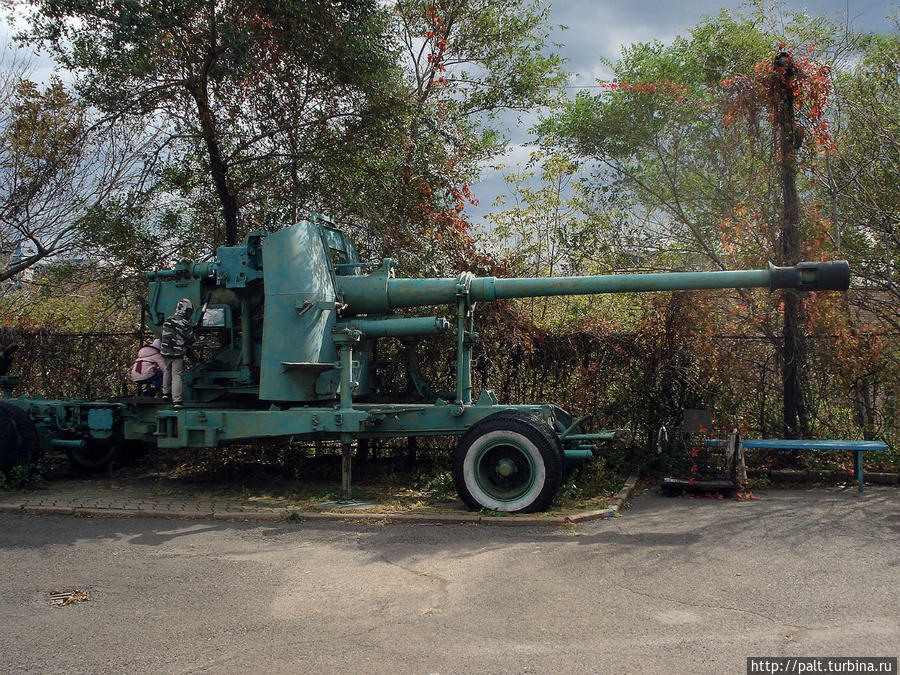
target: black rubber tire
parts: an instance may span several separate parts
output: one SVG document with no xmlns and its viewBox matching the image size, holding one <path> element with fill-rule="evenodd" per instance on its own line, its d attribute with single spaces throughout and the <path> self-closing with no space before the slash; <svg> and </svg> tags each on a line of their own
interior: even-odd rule
<svg viewBox="0 0 900 675">
<path fill-rule="evenodd" d="M 530 413 L 515 409 L 511 409 L 495 413 L 491 416 L 498 415 L 539 422 L 535 427 L 544 434 L 548 441 L 554 444 L 558 450 L 561 458 L 564 458 L 562 441 L 560 440 L 559 435 L 550 425 L 545 423 L 534 415 Z"/>
<path fill-rule="evenodd" d="M 7 473 L 14 467 L 18 465 L 32 465 L 37 461 L 40 451 L 37 429 L 35 424 L 24 410 L 13 404 L 5 401 L 0 401 L 0 472 Z"/>
<path fill-rule="evenodd" d="M 112 441 L 105 441 L 94 439 L 86 439 L 86 446 L 82 448 L 68 448 L 67 453 L 72 469 L 81 473 L 100 473 L 108 470 L 113 462 L 118 461 L 121 453 L 121 445 Z"/>
<path fill-rule="evenodd" d="M 476 423 L 462 436 L 454 454 L 452 475 L 459 497 L 471 508 L 516 513 L 529 513 L 546 509 L 554 498 L 561 484 L 563 471 L 563 457 L 558 437 L 550 426 L 535 416 L 519 411 L 503 411 L 493 414 Z M 501 475 L 501 466 L 511 473 Z"/>
</svg>

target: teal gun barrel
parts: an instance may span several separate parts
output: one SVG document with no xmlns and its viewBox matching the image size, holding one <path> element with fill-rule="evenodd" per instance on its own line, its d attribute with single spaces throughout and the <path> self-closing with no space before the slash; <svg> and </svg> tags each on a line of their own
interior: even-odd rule
<svg viewBox="0 0 900 675">
<path fill-rule="evenodd" d="M 529 278 L 496 279 L 492 278 L 473 279 L 471 292 L 474 300 L 489 300 L 538 296 L 710 289 L 766 287 L 771 289 L 790 288 L 801 290 L 846 290 L 849 286 L 849 266 L 846 261 L 816 263 L 802 263 L 792 267 L 776 267 L 771 265 L 765 270 L 693 272 L 613 275 L 585 277 Z"/>
<path fill-rule="evenodd" d="M 447 332 L 450 326 L 449 322 L 442 317 L 418 317 L 412 318 L 360 319 L 352 320 L 346 323 L 347 328 L 361 331 L 366 337 L 406 337 L 430 335 L 437 335 Z"/>
<path fill-rule="evenodd" d="M 564 295 L 711 289 L 766 287 L 771 289 L 790 288 L 806 291 L 819 290 L 847 290 L 851 278 L 847 261 L 813 262 L 805 262 L 789 267 L 777 267 L 770 264 L 767 269 L 759 270 L 606 275 L 573 277 L 515 278 L 476 277 L 465 273 L 454 279 L 397 279 L 379 275 L 338 278 L 338 284 L 351 314 L 389 311 L 396 308 L 454 303 L 461 293 L 467 293 L 471 302 L 479 302 L 513 298 Z"/>
</svg>

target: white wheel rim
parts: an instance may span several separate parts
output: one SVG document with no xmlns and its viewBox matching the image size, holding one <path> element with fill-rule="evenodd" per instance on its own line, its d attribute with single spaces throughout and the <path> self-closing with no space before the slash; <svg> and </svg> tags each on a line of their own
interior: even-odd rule
<svg viewBox="0 0 900 675">
<path fill-rule="evenodd" d="M 470 495 L 483 507 L 490 510 L 508 512 L 519 511 L 533 504 L 542 491 L 546 482 L 546 468 L 540 451 L 534 443 L 521 434 L 506 430 L 497 430 L 485 434 L 476 439 L 467 450 L 463 465 L 463 478 Z M 530 473 L 526 476 L 514 476 L 526 470 Z M 506 490 L 507 478 L 510 488 Z"/>
</svg>

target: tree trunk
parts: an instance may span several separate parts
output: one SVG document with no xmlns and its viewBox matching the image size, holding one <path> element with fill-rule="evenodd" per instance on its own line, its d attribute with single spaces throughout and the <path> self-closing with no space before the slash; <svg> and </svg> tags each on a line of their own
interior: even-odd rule
<svg viewBox="0 0 900 675">
<path fill-rule="evenodd" d="M 781 175 L 783 206 L 780 241 L 781 245 L 781 265 L 793 266 L 800 262 L 800 210 L 796 184 L 796 152 L 803 140 L 795 126 L 794 97 L 791 82 L 795 74 L 790 56 L 783 52 L 775 58 L 776 74 L 773 86 L 773 99 L 775 107 L 775 131 L 777 135 Z M 804 375 L 806 350 L 805 337 L 801 329 L 803 309 L 802 299 L 795 290 L 785 288 L 782 292 L 784 311 L 782 354 L 783 414 L 783 431 L 785 438 L 807 437 L 809 433 L 807 413 L 804 405 L 805 379 Z"/>
<path fill-rule="evenodd" d="M 864 438 L 867 440 L 874 440 L 875 414 L 875 407 L 873 403 L 874 398 L 871 394 L 871 389 L 868 378 L 864 377 L 853 384 L 853 397 L 854 403 L 853 422 L 855 426 L 863 428 Z"/>
<path fill-rule="evenodd" d="M 208 93 L 205 80 L 188 87 L 197 106 L 201 130 L 209 155 L 211 175 L 222 207 L 225 224 L 225 246 L 232 246 L 237 244 L 237 234 L 238 208 L 236 200 L 228 185 L 228 175 L 227 165 L 218 142 L 214 116 L 209 104 Z"/>
</svg>

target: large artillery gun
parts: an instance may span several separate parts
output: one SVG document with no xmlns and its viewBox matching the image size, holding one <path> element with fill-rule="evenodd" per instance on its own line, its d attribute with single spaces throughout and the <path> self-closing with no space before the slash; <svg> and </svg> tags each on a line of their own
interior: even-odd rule
<svg viewBox="0 0 900 675">
<path fill-rule="evenodd" d="M 344 491 L 349 497 L 351 444 L 359 440 L 428 436 L 460 436 L 453 458 L 453 477 L 459 495 L 469 507 L 511 512 L 545 510 L 561 485 L 565 461 L 590 458 L 598 444 L 623 436 L 625 429 L 585 433 L 580 420 L 554 404 L 501 405 L 489 388 L 473 400 L 472 349 L 478 338 L 474 325 L 475 304 L 509 298 L 607 293 L 761 287 L 806 290 L 845 290 L 849 284 L 849 267 L 845 261 L 801 264 L 760 270 L 538 278 L 477 277 L 465 271 L 455 278 L 397 279 L 394 260 L 362 263 L 351 240 L 326 218 L 315 216 L 278 232 L 249 234 L 242 245 L 218 248 L 215 262 L 181 262 L 172 269 L 148 272 L 147 324 L 156 335 L 179 300 L 186 297 L 200 310 L 192 316 L 197 334 L 215 336 L 216 352 L 184 373 L 185 407 L 176 409 L 161 400 L 143 397 L 97 400 L 10 398 L 0 404 L 0 436 L 6 428 L 6 447 L 0 455 L 0 469 L 33 456 L 38 447 L 65 449 L 76 466 L 88 470 L 104 469 L 129 445 L 165 448 L 209 447 L 283 437 L 298 440 L 333 440 L 342 443 Z M 415 341 L 449 332 L 451 323 L 441 316 L 401 316 L 396 310 L 436 305 L 455 305 L 456 384 L 453 392 L 434 392 L 416 364 Z M 379 377 L 376 344 L 385 338 L 404 341 L 407 368 L 420 400 L 410 403 L 384 386 Z"/>
</svg>

